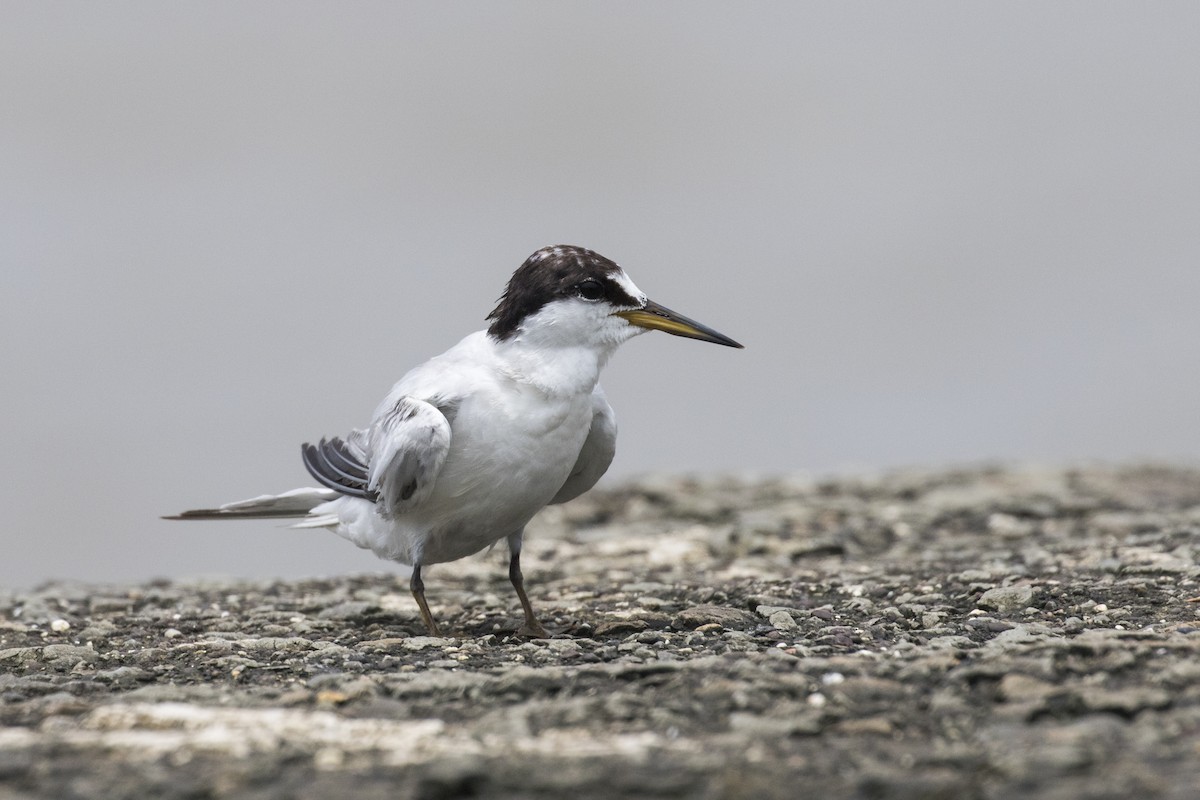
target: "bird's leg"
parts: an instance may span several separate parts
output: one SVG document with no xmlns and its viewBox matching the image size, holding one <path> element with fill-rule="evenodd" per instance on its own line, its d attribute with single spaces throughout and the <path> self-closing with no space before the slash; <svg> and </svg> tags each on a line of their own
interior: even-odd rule
<svg viewBox="0 0 1200 800">
<path fill-rule="evenodd" d="M 508 537 L 511 554 L 509 568 L 509 578 L 515 589 L 519 600 L 522 606 L 525 618 L 524 623 L 517 631 L 517 635 L 535 638 L 549 638 L 548 634 L 536 618 L 530 602 L 524 588 L 523 577 L 520 565 L 520 554 L 523 535 L 523 531 Z"/>
<path fill-rule="evenodd" d="M 424 586 L 421 576 L 421 564 L 414 564 L 410 585 L 411 591 L 418 605 L 422 619 L 427 628 L 429 635 L 437 637 L 441 635 L 437 625 L 432 616 L 424 594 Z"/>
</svg>

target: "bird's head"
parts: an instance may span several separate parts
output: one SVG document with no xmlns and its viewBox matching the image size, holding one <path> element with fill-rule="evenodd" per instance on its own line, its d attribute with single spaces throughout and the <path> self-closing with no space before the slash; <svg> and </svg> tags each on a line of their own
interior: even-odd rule
<svg viewBox="0 0 1200 800">
<path fill-rule="evenodd" d="M 560 245 L 538 249 L 514 273 L 498 305 L 487 318 L 492 322 L 487 332 L 500 342 L 518 339 L 544 345 L 614 347 L 638 334 L 655 328 L 676 335 L 738 348 L 742 345 L 710 328 L 649 300 L 616 263 L 590 250 L 578 246 Z"/>
</svg>

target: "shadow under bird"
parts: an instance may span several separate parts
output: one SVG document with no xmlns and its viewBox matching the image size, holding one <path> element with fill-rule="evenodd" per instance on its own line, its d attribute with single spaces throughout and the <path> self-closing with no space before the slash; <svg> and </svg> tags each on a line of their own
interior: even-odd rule
<svg viewBox="0 0 1200 800">
<path fill-rule="evenodd" d="M 326 528 L 385 559 L 412 566 L 411 590 L 430 635 L 440 635 L 424 594 L 422 567 L 462 559 L 506 538 L 510 551 L 509 576 L 524 611 L 523 636 L 546 637 L 523 587 L 520 556 L 525 525 L 545 506 L 569 501 L 593 487 L 613 461 L 617 429 L 614 414 L 597 379 L 618 345 L 649 329 L 737 348 L 743 347 L 725 335 L 649 300 L 616 263 L 590 250 L 573 246 L 552 246 L 535 251 L 514 273 L 485 330 L 470 334 L 451 349 L 406 373 L 378 407 L 368 427 L 301 447 L 304 465 L 322 488 L 304 488 L 180 514 L 167 519 L 303 518 L 294 528 Z"/>
</svg>

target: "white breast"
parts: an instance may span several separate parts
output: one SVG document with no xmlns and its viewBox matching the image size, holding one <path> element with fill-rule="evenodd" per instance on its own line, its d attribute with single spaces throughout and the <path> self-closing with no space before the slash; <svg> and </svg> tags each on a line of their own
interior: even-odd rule
<svg viewBox="0 0 1200 800">
<path fill-rule="evenodd" d="M 530 382 L 513 369 L 513 361 L 498 355 L 490 339 L 475 333 L 442 356 L 427 363 L 400 380 L 381 408 L 389 407 L 398 395 L 410 395 L 433 402 L 438 396 L 453 398 L 450 448 L 429 498 L 412 512 L 385 521 L 368 502 L 348 497 L 338 501 L 338 533 L 381 557 L 406 563 L 430 564 L 451 561 L 473 554 L 518 531 L 553 498 L 571 473 L 593 421 L 591 392 L 601 366 L 593 356 L 592 381 L 574 378 L 569 391 L 547 391 L 544 381 Z M 557 368 L 551 374 L 571 373 Z"/>
<path fill-rule="evenodd" d="M 482 393 L 463 403 L 456 416 L 450 452 L 429 506 L 430 525 L 423 552 L 425 564 L 453 560 L 478 551 L 519 530 L 552 499 L 570 474 L 591 424 L 591 405 L 589 397 L 552 398 L 523 392 L 518 395 Z"/>
</svg>

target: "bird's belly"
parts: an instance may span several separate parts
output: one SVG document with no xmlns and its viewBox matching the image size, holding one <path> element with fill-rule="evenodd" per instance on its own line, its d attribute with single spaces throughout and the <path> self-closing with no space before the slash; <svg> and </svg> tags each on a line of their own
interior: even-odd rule
<svg viewBox="0 0 1200 800">
<path fill-rule="evenodd" d="M 421 558 L 424 563 L 439 563 L 465 557 L 521 530 L 527 522 L 554 497 L 574 466 L 591 424 L 592 411 L 589 397 L 549 404 L 527 405 L 503 414 L 490 413 L 480 417 L 462 417 L 474 410 L 469 407 L 460 409 L 451 449 L 428 506 L 429 520 Z"/>
</svg>

